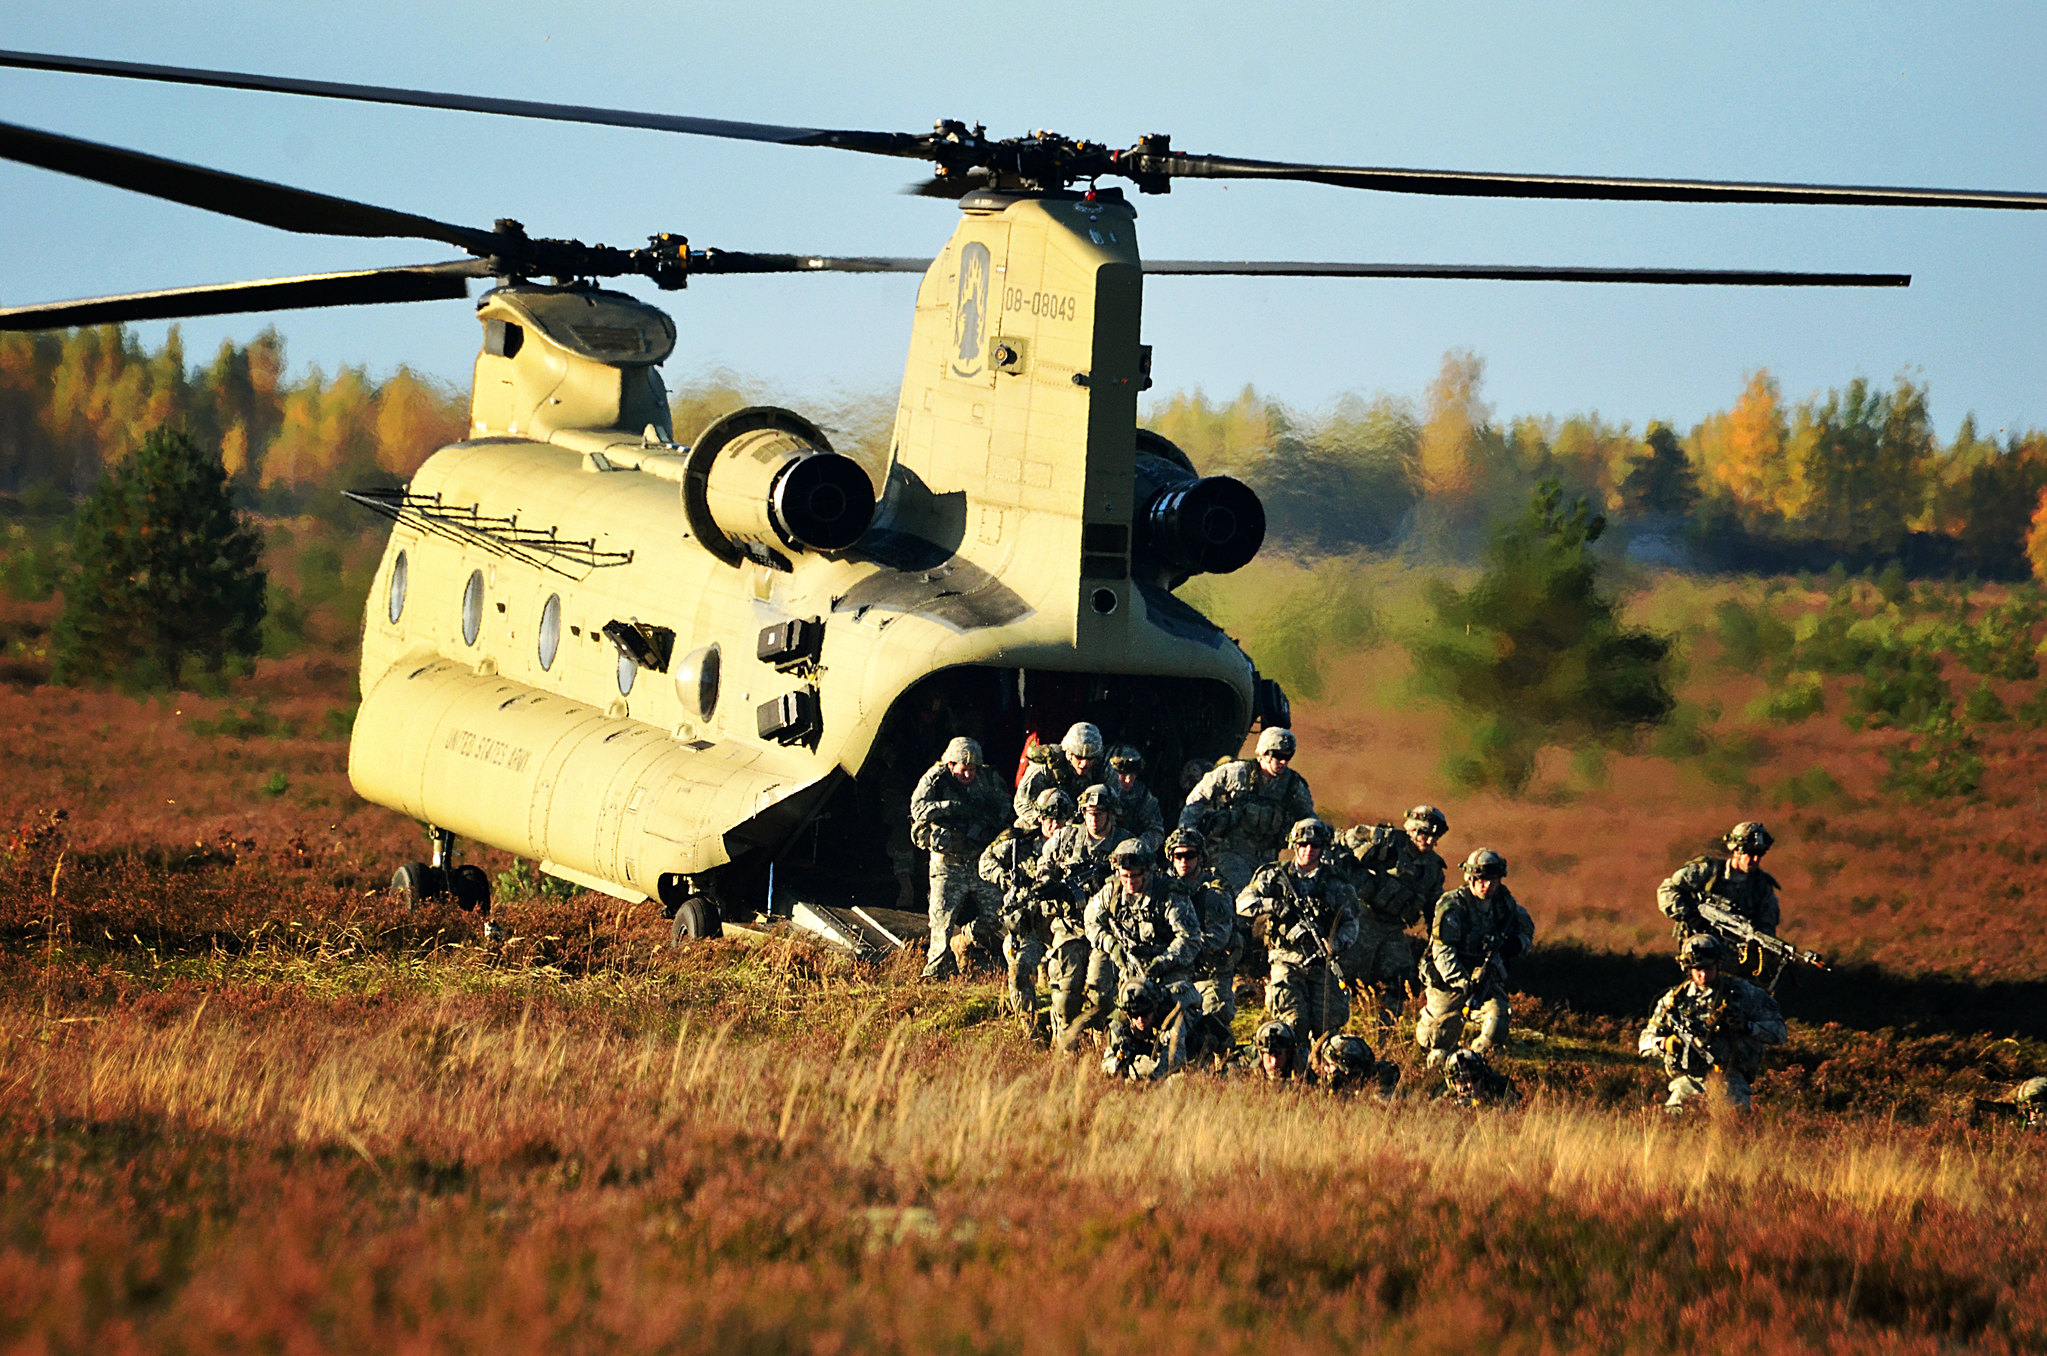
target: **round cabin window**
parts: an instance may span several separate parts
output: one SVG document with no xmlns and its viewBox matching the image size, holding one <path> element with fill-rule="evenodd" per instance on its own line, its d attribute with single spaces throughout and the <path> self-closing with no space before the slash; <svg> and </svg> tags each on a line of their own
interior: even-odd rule
<svg viewBox="0 0 2047 1356">
<path fill-rule="evenodd" d="M 557 594 L 549 597 L 543 606 L 538 633 L 538 659 L 543 671 L 550 670 L 558 652 L 560 640 L 560 600 Z"/>
<path fill-rule="evenodd" d="M 692 712 L 701 720 L 711 720 L 717 706 L 720 672 L 720 651 L 716 643 L 693 651 L 680 660 L 675 669 L 674 680 L 678 696 L 685 710 Z"/>
<path fill-rule="evenodd" d="M 465 644 L 474 645 L 480 633 L 484 592 L 484 581 L 482 571 L 476 570 L 469 576 L 463 596 L 461 618 L 462 634 Z"/>
<path fill-rule="evenodd" d="M 408 579 L 408 556 L 402 549 L 394 560 L 390 574 L 387 613 L 389 621 L 393 624 L 398 623 L 403 613 L 407 593 Z"/>
</svg>

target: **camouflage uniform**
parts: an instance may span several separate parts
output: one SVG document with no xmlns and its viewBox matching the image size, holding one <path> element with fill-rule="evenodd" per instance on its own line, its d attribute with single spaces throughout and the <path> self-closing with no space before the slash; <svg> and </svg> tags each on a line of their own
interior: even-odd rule
<svg viewBox="0 0 2047 1356">
<path fill-rule="evenodd" d="M 926 975 L 941 976 L 952 968 L 949 947 L 955 928 L 970 927 L 975 942 L 991 952 L 997 947 L 1001 901 L 998 891 L 979 876 L 978 857 L 1009 819 L 1002 788 L 986 767 L 980 767 L 971 783 L 961 784 L 943 758 L 923 774 L 911 801 L 912 839 L 929 853 L 929 942 Z"/>
<path fill-rule="evenodd" d="M 1243 949 L 1243 938 L 1239 933 L 1234 903 L 1211 872 L 1204 868 L 1191 879 L 1177 879 L 1175 883 L 1189 894 L 1196 911 L 1200 932 L 1200 951 L 1191 970 L 1202 1013 L 1217 1015 L 1226 1026 L 1235 1019 L 1235 974 Z"/>
<path fill-rule="evenodd" d="M 1702 855 L 1690 861 L 1662 883 L 1657 892 L 1658 909 L 1674 921 L 1674 934 L 1681 936 L 1710 931 L 1695 909 L 1706 898 L 1749 921 L 1758 930 L 1775 936 L 1780 920 L 1777 881 L 1759 866 L 1750 872 L 1736 872 L 1725 859 Z M 1735 939 L 1722 937 L 1723 942 L 1735 947 Z"/>
<path fill-rule="evenodd" d="M 1200 830 L 1210 843 L 1210 859 L 1228 892 L 1240 896 L 1259 867 L 1274 862 L 1292 824 L 1314 814 L 1312 795 L 1306 780 L 1288 766 L 1275 777 L 1266 773 L 1255 760 L 1236 760 L 1210 771 L 1196 784 L 1179 819 L 1179 825 Z"/>
<path fill-rule="evenodd" d="M 1443 893 L 1448 865 L 1433 849 L 1421 849 L 1405 831 L 1393 824 L 1355 827 L 1342 835 L 1343 850 L 1331 855 L 1357 893 L 1361 904 L 1359 938 L 1355 947 L 1341 958 L 1346 978 L 1390 991 L 1393 997 L 1416 976 L 1418 952 L 1410 931 Z"/>
<path fill-rule="evenodd" d="M 1181 1011 L 1179 1021 L 1159 1020 L 1168 1035 L 1164 1073 L 1184 1064 L 1187 1028 L 1200 1006 L 1187 973 L 1200 953 L 1200 930 L 1192 898 L 1164 871 L 1150 870 L 1141 893 L 1126 888 L 1119 876 L 1113 874 L 1088 903 L 1085 913 L 1085 934 L 1092 949 L 1087 984 L 1094 1002 L 1120 1001 L 1126 984 L 1151 979 Z"/>
<path fill-rule="evenodd" d="M 1049 941 L 1048 921 L 1032 894 L 1036 864 L 1046 842 L 1040 830 L 1016 824 L 997 837 L 982 854 L 979 864 L 980 877 L 1002 891 L 1001 917 L 1004 929 L 1002 947 L 1008 974 L 1008 997 L 1013 1011 L 1026 1018 L 1034 1016 L 1037 1006 L 1036 977 L 1042 964 Z"/>
<path fill-rule="evenodd" d="M 1037 823 L 1036 801 L 1044 791 L 1055 787 L 1064 791 L 1077 803 L 1087 788 L 1098 785 L 1115 792 L 1100 732 L 1092 725 L 1082 722 L 1069 729 L 1058 745 L 1033 744 L 1026 751 L 1027 767 L 1017 785 L 1012 801 L 1015 821 L 1035 827 Z M 1092 750 L 1093 767 L 1086 775 L 1075 769 L 1072 760 L 1077 750 Z"/>
<path fill-rule="evenodd" d="M 1082 1013 L 1091 949 L 1085 928 L 1085 902 L 1107 882 L 1111 872 L 1110 855 L 1122 838 L 1112 825 L 1100 838 L 1092 837 L 1084 821 L 1063 826 L 1042 848 L 1036 874 L 1038 903 L 1047 925 L 1046 975 L 1051 991 L 1050 1023 L 1056 1031 L 1068 1026 Z"/>
<path fill-rule="evenodd" d="M 1342 986 L 1340 966 L 1331 967 L 1330 956 L 1342 956 L 1356 944 L 1358 909 L 1355 892 L 1325 860 L 1313 874 L 1304 874 L 1291 860 L 1263 865 L 1237 897 L 1237 911 L 1246 919 L 1266 917 L 1270 973 L 1265 1004 L 1269 1017 L 1286 1022 L 1304 1039 L 1342 1028 L 1349 1019 L 1349 1003 Z"/>
<path fill-rule="evenodd" d="M 1500 879 L 1494 881 L 1486 898 L 1480 899 L 1467 884 L 1440 897 L 1435 907 L 1429 932 L 1429 943 L 1418 970 L 1425 989 L 1426 1008 L 1417 1021 L 1415 1041 L 1435 1059 L 1457 1048 L 1463 1030 L 1465 1009 L 1473 1008 L 1480 1024 L 1471 1048 L 1481 1054 L 1504 1041 L 1511 1014 L 1506 994 L 1506 962 L 1533 946 L 1533 920 Z"/>
<path fill-rule="evenodd" d="M 1638 1041 L 1638 1049 L 1645 1057 L 1660 1057 L 1670 1081 L 1666 1111 L 1677 1113 L 1686 1103 L 1706 1093 L 1705 1076 L 1716 1071 L 1722 1075 L 1730 1102 L 1745 1110 L 1751 1103 L 1751 1083 L 1761 1070 L 1765 1047 L 1785 1041 L 1788 1031 L 1778 1005 L 1765 990 L 1738 977 L 1721 974 L 1708 986 L 1697 985 L 1689 978 L 1663 995 Z"/>
</svg>

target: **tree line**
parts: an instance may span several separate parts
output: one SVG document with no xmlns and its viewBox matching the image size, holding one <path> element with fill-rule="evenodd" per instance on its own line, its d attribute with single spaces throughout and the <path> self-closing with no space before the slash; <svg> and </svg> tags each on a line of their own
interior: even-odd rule
<svg viewBox="0 0 2047 1356">
<path fill-rule="evenodd" d="M 1971 416 L 1944 446 L 1932 427 L 1928 387 L 1903 375 L 1885 387 L 1859 378 L 1827 393 L 1789 402 L 1771 373 L 1755 371 L 1727 410 L 1713 413 L 1685 433 L 1659 421 L 1640 431 L 1593 416 L 1497 418 L 1483 398 L 1483 360 L 1453 351 L 1420 399 L 1346 397 L 1329 414 L 1304 415 L 1247 387 L 1229 402 L 1183 392 L 1156 404 L 1145 422 L 1186 449 L 1205 472 L 1234 474 L 1260 491 L 1278 545 L 1302 554 L 1405 547 L 1435 556 L 1470 558 L 1485 549 L 1489 525 L 1517 514 L 1537 484 L 1550 479 L 1613 517 L 1617 539 L 1640 557 L 1702 568 L 1769 572 L 1902 562 L 1911 573 L 2012 579 L 2047 570 L 2047 432 L 2028 430 L 1999 440 L 1982 436 Z"/>
<path fill-rule="evenodd" d="M 1932 429 L 1929 388 L 1906 376 L 1882 386 L 1862 379 L 1794 402 L 1768 371 L 1753 372 L 1730 405 L 1684 432 L 1659 422 L 1639 431 L 1594 415 L 1499 417 L 1483 396 L 1484 362 L 1470 352 L 1452 352 L 1419 398 L 1345 396 L 1325 413 L 1302 413 L 1247 387 L 1228 402 L 1186 392 L 1155 402 L 1144 422 L 1184 447 L 1206 472 L 1237 475 L 1264 497 L 1275 546 L 1300 556 L 1401 548 L 1432 557 L 1473 559 L 1485 549 L 1490 524 L 1519 513 L 1536 484 L 1552 478 L 1613 520 L 1609 541 L 1645 558 L 1683 566 L 1768 572 L 1902 562 L 1910 573 L 2018 579 L 2036 558 L 2047 568 L 2047 431 L 1982 437 L 1972 418 L 1944 445 Z M 334 489 L 405 480 L 434 449 L 467 432 L 466 393 L 402 367 L 382 380 L 355 366 L 287 379 L 284 339 L 272 328 L 245 345 L 224 342 L 208 362 L 190 362 L 176 327 L 153 352 L 122 326 L 0 337 L 0 492 L 79 498 L 156 429 L 180 429 L 202 448 L 215 448 L 242 504 L 272 512 L 338 510 Z M 824 415 L 842 449 L 879 464 L 893 403 L 882 397 L 840 396 Z M 713 413 L 773 396 L 722 372 L 676 393 L 676 428 L 685 439 Z"/>
</svg>

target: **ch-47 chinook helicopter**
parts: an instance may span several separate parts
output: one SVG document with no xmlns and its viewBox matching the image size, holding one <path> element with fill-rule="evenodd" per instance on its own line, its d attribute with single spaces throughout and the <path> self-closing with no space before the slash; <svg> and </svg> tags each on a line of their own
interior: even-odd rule
<svg viewBox="0 0 2047 1356">
<path fill-rule="evenodd" d="M 898 897 L 886 843 L 902 823 L 912 783 L 955 733 L 978 737 L 996 768 L 1015 761 L 1028 738 L 1085 718 L 1148 750 L 1163 770 L 1235 750 L 1252 724 L 1285 720 L 1286 698 L 1219 629 L 1173 594 L 1192 574 L 1241 568 L 1260 548 L 1265 520 L 1255 493 L 1228 477 L 1202 477 L 1179 449 L 1136 425 L 1150 357 L 1139 336 L 1145 273 L 1419 277 L 1693 284 L 1906 286 L 1904 275 L 1140 260 L 1132 205 L 1108 178 L 1161 194 L 1177 179 L 1277 179 L 1409 193 L 1544 198 L 2042 209 L 2047 194 L 1548 176 L 1312 165 L 1183 154 L 1158 135 L 1121 149 L 1046 133 L 1000 140 L 953 121 L 923 135 L 808 129 L 19 53 L 0 53 L 1 66 L 583 122 L 927 160 L 937 172 L 918 192 L 959 201 L 960 223 L 936 259 L 764 255 L 695 249 L 671 234 L 632 251 L 528 236 L 515 221 L 474 229 L 25 128 L 0 125 L 0 156 L 292 231 L 441 240 L 471 256 L 454 262 L 182 289 L 0 310 L 12 329 L 464 296 L 466 279 L 488 277 L 468 439 L 434 453 L 404 489 L 354 496 L 395 520 L 367 610 L 350 776 L 361 795 L 436 827 L 435 862 L 400 866 L 394 885 L 488 905 L 482 873 L 447 861 L 456 834 L 541 861 L 546 872 L 629 901 L 659 900 L 682 936 L 800 899 L 814 928 L 855 946 L 889 933 L 870 908 Z M 676 337 L 665 313 L 595 281 L 633 275 L 676 289 L 696 275 L 830 271 L 922 273 L 885 478 L 878 485 L 809 421 L 788 409 L 746 408 L 677 439 L 658 371 Z"/>
</svg>

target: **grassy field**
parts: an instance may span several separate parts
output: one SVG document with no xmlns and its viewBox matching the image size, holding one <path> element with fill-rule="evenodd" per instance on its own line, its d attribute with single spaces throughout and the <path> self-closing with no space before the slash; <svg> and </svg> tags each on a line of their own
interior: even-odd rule
<svg viewBox="0 0 2047 1356">
<path fill-rule="evenodd" d="M 1503 1063 L 1526 1094 L 1517 1109 L 1477 1114 L 1440 1103 L 1403 1041 L 1404 1094 L 1386 1105 L 1209 1076 L 1130 1088 L 1028 1047 L 1002 1018 L 992 980 L 917 985 L 913 958 L 869 969 L 798 943 L 730 940 L 673 952 L 655 913 L 590 895 L 505 899 L 509 941 L 486 946 L 468 914 L 399 908 L 377 890 L 395 860 L 419 854 L 418 827 L 353 799 L 344 777 L 352 621 L 325 603 L 301 621 L 308 641 L 224 693 L 149 699 L 38 686 L 35 647 L 49 604 L 8 604 L 0 692 L 0 1018 L 0 1342 L 15 1350 L 1157 1351 L 1508 1350 L 2047 1348 L 2047 1138 L 1970 1108 L 2047 1066 L 2047 1001 L 2033 864 L 2047 856 L 2036 785 L 2046 737 L 2019 722 L 1987 729 L 1977 794 L 1916 804 L 1879 791 L 1892 734 L 1847 728 L 1836 678 L 1828 714 L 1792 723 L 1747 714 L 1779 679 L 1722 665 L 1707 623 L 1724 587 L 1662 582 L 1638 606 L 1690 635 L 1684 697 L 1707 737 L 1688 754 L 1616 753 L 1596 772 L 1561 758 L 1526 801 L 1454 791 L 1438 777 L 1443 716 L 1403 701 L 1393 581 L 1365 580 L 1383 615 L 1323 655 L 1321 696 L 1297 705 L 1303 771 L 1339 818 L 1382 819 L 1423 798 L 1449 810 L 1456 856 L 1483 842 L 1504 850 L 1540 941 L 1517 975 L 1517 1035 Z M 1771 821 L 1790 935 L 1844 962 L 1785 991 L 1793 1038 L 1758 1083 L 1755 1117 L 1670 1123 L 1658 1111 L 1660 1072 L 1631 1056 L 1640 1015 L 1673 976 L 1653 886 L 1730 822 Z M 1822 587 L 1785 605 L 1823 607 Z"/>
</svg>

